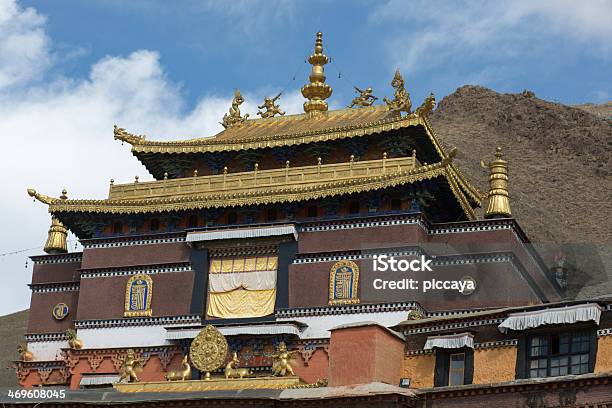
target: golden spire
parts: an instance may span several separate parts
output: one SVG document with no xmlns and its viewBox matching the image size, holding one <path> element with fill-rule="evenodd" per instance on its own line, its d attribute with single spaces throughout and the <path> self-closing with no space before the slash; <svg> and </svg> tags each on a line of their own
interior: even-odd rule
<svg viewBox="0 0 612 408">
<path fill-rule="evenodd" d="M 490 171 L 489 181 L 490 183 L 490 187 L 488 195 L 488 205 L 485 214 L 485 218 L 507 218 L 511 217 L 511 211 L 509 202 L 508 185 L 508 172 L 507 161 L 503 159 L 502 149 L 498 146 L 495 153 L 496 159 L 490 162 L 488 166 Z"/>
<path fill-rule="evenodd" d="M 331 96 L 333 89 L 328 85 L 324 83 L 326 78 L 324 74 L 324 65 L 329 62 L 329 58 L 323 53 L 322 36 L 322 32 L 317 32 L 314 53 L 309 57 L 308 61 L 312 66 L 312 70 L 309 78 L 310 82 L 302 87 L 301 91 L 303 96 L 309 100 L 303 104 L 305 112 L 322 112 L 328 110 L 328 106 L 325 100 Z"/>
</svg>

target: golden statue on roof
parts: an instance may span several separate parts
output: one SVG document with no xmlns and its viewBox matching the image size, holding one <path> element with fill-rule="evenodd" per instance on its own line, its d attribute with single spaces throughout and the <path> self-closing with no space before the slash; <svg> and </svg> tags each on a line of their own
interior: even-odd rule
<svg viewBox="0 0 612 408">
<path fill-rule="evenodd" d="M 435 102 L 435 97 L 433 93 L 430 93 L 430 94 L 424 101 L 415 111 L 416 114 L 421 117 L 427 117 L 433 110 L 435 106 L 436 100 Z"/>
<path fill-rule="evenodd" d="M 250 114 L 246 114 L 242 117 L 239 106 L 244 102 L 244 98 L 241 94 L 239 89 L 236 89 L 229 112 L 224 115 L 221 123 L 226 129 L 233 126 L 239 125 L 246 121 Z"/>
<path fill-rule="evenodd" d="M 268 118 L 273 117 L 278 114 L 279 115 L 285 115 L 285 112 L 281 110 L 279 105 L 275 105 L 275 102 L 281 97 L 282 91 L 279 94 L 272 98 L 266 96 L 264 99 L 264 103 L 260 106 L 258 106 L 258 109 L 266 109 L 265 113 L 259 110 L 257 114 L 264 118 Z"/>
<path fill-rule="evenodd" d="M 372 92 L 373 92 L 371 87 L 367 87 L 364 91 L 354 85 L 355 90 L 359 95 L 353 99 L 351 104 L 347 107 L 352 108 L 356 106 L 359 107 L 367 107 L 372 105 L 374 101 L 378 99 L 378 98 L 374 96 Z"/>
<path fill-rule="evenodd" d="M 405 89 L 404 80 L 398 68 L 395 73 L 394 77 L 391 83 L 392 87 L 395 89 L 394 95 L 394 99 L 390 100 L 386 97 L 383 99 L 387 106 L 389 110 L 393 111 L 411 113 L 411 106 L 412 106 L 409 94 Z"/>
</svg>

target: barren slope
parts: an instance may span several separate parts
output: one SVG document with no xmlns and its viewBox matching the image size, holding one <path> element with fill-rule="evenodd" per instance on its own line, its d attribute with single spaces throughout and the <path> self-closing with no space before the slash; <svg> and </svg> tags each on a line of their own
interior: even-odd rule
<svg viewBox="0 0 612 408">
<path fill-rule="evenodd" d="M 545 247 L 544 255 L 547 260 L 556 248 L 553 244 L 563 244 L 563 250 L 568 254 L 568 261 L 578 268 L 571 277 L 569 295 L 592 296 L 612 293 L 612 273 L 609 266 L 612 242 L 612 225 L 609 219 L 612 214 L 612 173 L 610 169 L 612 145 L 612 122 L 584 110 L 542 100 L 528 94 L 501 94 L 480 86 L 463 86 L 443 99 L 431 116 L 431 122 L 439 137 L 446 146 L 458 147 L 457 161 L 465 174 L 485 191 L 487 187 L 487 171 L 479 166 L 480 160 L 491 161 L 496 146 L 501 146 L 509 162 L 511 203 L 513 214 L 534 243 Z"/>
</svg>

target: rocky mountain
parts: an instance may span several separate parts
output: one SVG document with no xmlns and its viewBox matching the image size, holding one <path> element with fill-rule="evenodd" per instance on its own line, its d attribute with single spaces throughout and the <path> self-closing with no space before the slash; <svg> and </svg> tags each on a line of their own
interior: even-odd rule
<svg viewBox="0 0 612 408">
<path fill-rule="evenodd" d="M 460 168 L 470 180 L 486 191 L 488 173 L 480 165 L 481 160 L 487 163 L 492 159 L 495 147 L 500 146 L 509 162 L 511 205 L 513 214 L 532 241 L 542 252 L 546 260 L 551 263 L 555 253 L 563 251 L 571 268 L 568 291 L 569 297 L 588 297 L 612 294 L 612 223 L 609 218 L 612 214 L 612 121 L 603 113 L 607 104 L 572 107 L 539 99 L 530 90 L 519 94 L 501 94 L 482 86 L 464 86 L 442 99 L 431 116 L 432 125 L 444 145 L 458 147 L 457 161 Z"/>
</svg>

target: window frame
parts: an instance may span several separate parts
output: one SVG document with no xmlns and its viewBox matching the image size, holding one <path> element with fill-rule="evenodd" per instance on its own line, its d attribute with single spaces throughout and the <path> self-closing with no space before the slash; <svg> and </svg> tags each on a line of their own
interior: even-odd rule
<svg viewBox="0 0 612 408">
<path fill-rule="evenodd" d="M 552 378 L 567 375 L 580 375 L 571 373 L 571 356 L 588 354 L 588 370 L 585 374 L 594 372 L 597 352 L 597 325 L 589 323 L 578 323 L 576 324 L 566 325 L 559 327 L 547 327 L 529 330 L 518 334 L 518 344 L 516 368 L 516 379 L 543 378 Z M 551 349 L 551 340 L 552 336 L 560 336 L 564 334 L 571 334 L 568 341 L 569 349 L 567 353 L 553 355 Z M 536 337 L 548 337 L 548 351 L 546 356 L 531 356 L 530 352 L 532 341 Z M 551 358 L 565 357 L 566 355 L 569 359 L 568 370 L 568 374 L 563 374 L 551 376 Z M 588 350 L 585 352 L 572 352 L 571 347 L 571 342 L 573 335 L 579 333 L 585 333 L 588 338 Z M 547 364 L 546 368 L 547 374 L 545 377 L 530 377 L 531 360 L 545 359 L 547 360 Z"/>
<path fill-rule="evenodd" d="M 473 383 L 474 361 L 474 349 L 467 347 L 448 349 L 435 347 L 435 354 L 434 387 L 440 387 L 449 386 L 450 382 L 450 361 L 452 355 L 464 354 L 463 375 L 463 384 L 456 384 L 452 386 L 468 385 Z"/>
</svg>

